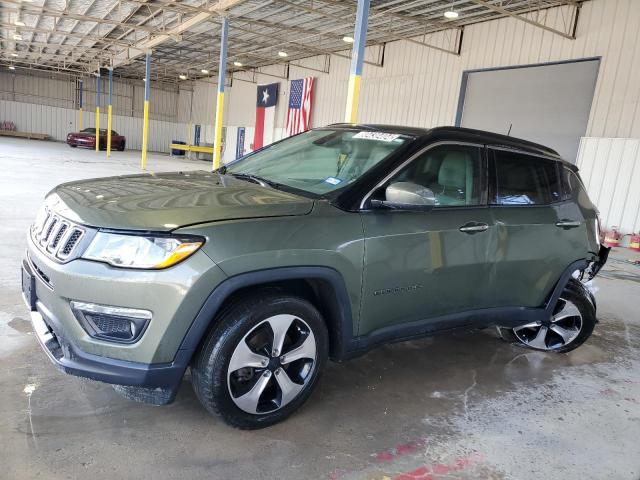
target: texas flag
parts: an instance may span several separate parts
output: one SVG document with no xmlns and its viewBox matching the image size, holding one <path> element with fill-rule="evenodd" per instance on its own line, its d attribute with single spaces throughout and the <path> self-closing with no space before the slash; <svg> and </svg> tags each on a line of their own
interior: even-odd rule
<svg viewBox="0 0 640 480">
<path fill-rule="evenodd" d="M 275 112 L 277 101 L 279 83 L 264 85 L 258 85 L 257 92 L 256 117 L 253 147 L 254 151 L 266 145 L 273 143 L 275 120 Z"/>
</svg>

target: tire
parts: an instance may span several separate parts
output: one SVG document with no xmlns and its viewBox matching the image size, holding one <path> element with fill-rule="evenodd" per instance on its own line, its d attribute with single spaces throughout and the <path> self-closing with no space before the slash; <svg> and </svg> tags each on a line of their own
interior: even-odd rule
<svg viewBox="0 0 640 480">
<path fill-rule="evenodd" d="M 73 148 L 77 148 L 77 145 L 75 144 L 70 144 L 70 147 Z"/>
<path fill-rule="evenodd" d="M 212 329 L 196 355 L 192 368 L 192 383 L 198 399 L 209 412 L 221 415 L 225 422 L 240 429 L 257 429 L 266 427 L 282 421 L 299 408 L 311 394 L 323 370 L 328 354 L 328 335 L 325 323 L 317 309 L 304 299 L 270 290 L 237 298 L 219 314 Z M 277 351 L 273 338 L 283 338 L 282 352 Z M 303 356 L 294 360 L 286 359 L 287 353 L 298 357 L 303 350 Z M 236 368 L 247 363 L 248 358 L 255 365 Z"/>
<path fill-rule="evenodd" d="M 503 340 L 535 350 L 548 351 L 559 353 L 566 353 L 580 346 L 590 337 L 597 322 L 595 303 L 592 293 L 579 281 L 572 278 L 565 288 L 554 308 L 554 315 L 549 325 L 542 325 L 538 322 L 513 328 L 498 327 L 498 331 Z"/>
<path fill-rule="evenodd" d="M 118 151 L 124 151 L 125 149 L 125 144 L 123 141 L 118 147 Z"/>
</svg>

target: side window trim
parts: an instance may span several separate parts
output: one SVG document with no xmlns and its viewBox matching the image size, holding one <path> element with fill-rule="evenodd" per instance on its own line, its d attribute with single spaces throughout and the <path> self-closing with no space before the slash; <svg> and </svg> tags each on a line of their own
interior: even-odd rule
<svg viewBox="0 0 640 480">
<path fill-rule="evenodd" d="M 397 174 L 405 167 L 428 151 L 437 147 L 446 145 L 478 147 L 481 151 L 480 154 L 481 166 L 480 164 L 481 182 L 481 189 L 480 204 L 476 205 L 448 206 L 440 206 L 437 210 L 442 210 L 452 208 L 460 209 L 461 208 L 484 208 L 488 206 L 487 187 L 487 176 L 485 175 L 487 162 L 486 145 L 472 142 L 452 141 L 439 141 L 428 145 L 412 155 L 407 159 L 395 168 L 371 189 L 367 193 L 360 202 L 359 211 L 371 211 L 370 207 L 365 208 L 372 195 L 387 182 Z"/>
</svg>

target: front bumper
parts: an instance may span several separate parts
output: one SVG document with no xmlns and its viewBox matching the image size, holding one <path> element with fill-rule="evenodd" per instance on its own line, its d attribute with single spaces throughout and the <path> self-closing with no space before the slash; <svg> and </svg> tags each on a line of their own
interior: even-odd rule
<svg viewBox="0 0 640 480">
<path fill-rule="evenodd" d="M 95 139 L 89 138 L 75 138 L 71 139 L 67 139 L 67 143 L 68 145 L 80 147 L 95 148 Z"/>
<path fill-rule="evenodd" d="M 65 335 L 64 328 L 59 321 L 40 300 L 34 298 L 35 292 L 29 290 L 35 283 L 36 276 L 26 259 L 23 263 L 23 290 L 25 302 L 30 311 L 32 325 L 37 339 L 44 351 L 57 368 L 65 373 L 108 383 L 123 385 L 175 389 L 179 384 L 190 358 L 188 350 L 178 350 L 177 354 L 172 362 L 157 364 L 149 364 L 120 360 L 92 354 L 83 351 Z"/>
<path fill-rule="evenodd" d="M 119 385 L 176 390 L 195 349 L 192 345 L 184 348 L 182 341 L 212 289 L 226 277 L 205 253 L 199 252 L 175 267 L 160 271 L 136 271 L 113 268 L 104 264 L 78 259 L 62 264 L 47 256 L 29 238 L 26 258 L 22 264 L 23 295 L 30 312 L 34 331 L 44 351 L 58 369 L 68 374 Z M 124 344 L 93 337 L 83 327 L 71 309 L 70 301 L 87 302 L 129 308 L 138 308 L 150 310 L 154 314 L 140 339 L 133 343 Z"/>
</svg>

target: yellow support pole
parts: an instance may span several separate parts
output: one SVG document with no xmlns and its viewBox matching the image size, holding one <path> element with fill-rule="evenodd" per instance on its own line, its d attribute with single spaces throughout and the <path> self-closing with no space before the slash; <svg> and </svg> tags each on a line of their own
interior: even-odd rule
<svg viewBox="0 0 640 480">
<path fill-rule="evenodd" d="M 112 119 L 112 91 L 113 73 L 113 69 L 111 66 L 109 69 L 109 84 L 108 105 L 107 128 L 107 144 L 106 149 L 107 153 L 107 157 L 110 157 L 111 153 L 111 141 Z"/>
<path fill-rule="evenodd" d="M 148 137 L 149 115 L 150 78 L 150 71 L 151 53 L 146 53 L 145 70 L 145 97 L 144 102 L 143 125 L 142 150 L 141 161 L 141 168 L 146 171 L 147 161 Z"/>
<path fill-rule="evenodd" d="M 219 169 L 221 162 L 221 151 L 222 147 L 221 143 L 222 137 L 223 118 L 224 104 L 224 92 L 218 92 L 217 97 L 216 118 L 215 123 L 214 146 L 213 169 Z"/>
<path fill-rule="evenodd" d="M 357 118 L 362 70 L 364 59 L 370 0 L 358 0 L 354 40 L 352 52 L 351 68 L 345 112 L 345 122 L 350 123 L 357 123 Z"/>
<path fill-rule="evenodd" d="M 95 151 L 99 153 L 100 143 L 100 112 L 101 90 L 101 85 L 100 68 L 98 71 L 96 78 L 96 117 L 95 122 L 96 128 L 95 137 Z"/>
<path fill-rule="evenodd" d="M 358 110 L 360 89 L 361 75 L 351 74 L 349 79 L 347 101 L 345 115 L 345 122 L 350 123 L 357 123 L 357 116 Z"/>
<path fill-rule="evenodd" d="M 224 107 L 224 90 L 227 56 L 228 34 L 228 19 L 226 16 L 222 18 L 222 25 L 219 68 L 218 77 L 218 87 L 214 136 L 214 144 L 213 169 L 218 169 L 221 165 L 222 141 L 222 134 Z"/>
</svg>

